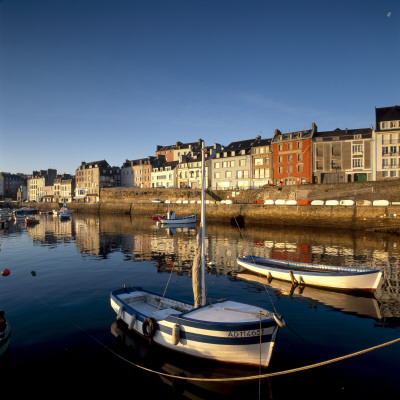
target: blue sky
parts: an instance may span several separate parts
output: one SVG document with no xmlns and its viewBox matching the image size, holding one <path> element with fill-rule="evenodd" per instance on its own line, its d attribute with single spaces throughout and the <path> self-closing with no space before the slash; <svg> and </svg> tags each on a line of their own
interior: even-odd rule
<svg viewBox="0 0 400 400">
<path fill-rule="evenodd" d="M 368 127 L 374 123 L 374 108 L 400 104 L 400 0 L 275 1 L 255 0 L 0 0 L 0 171 L 30 173 L 34 170 L 54 168 L 60 173 L 74 173 L 80 163 L 105 159 L 112 165 L 121 166 L 125 159 L 135 159 L 154 155 L 156 145 L 170 145 L 177 141 L 192 142 L 202 138 L 209 145 L 252 138 L 258 135 L 271 138 L 276 127 L 283 132 L 309 129 L 314 121 L 320 131 Z"/>
</svg>

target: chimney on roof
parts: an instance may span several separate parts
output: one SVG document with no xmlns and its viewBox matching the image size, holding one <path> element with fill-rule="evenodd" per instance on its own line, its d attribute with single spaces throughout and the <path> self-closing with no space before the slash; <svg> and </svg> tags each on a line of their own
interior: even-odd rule
<svg viewBox="0 0 400 400">
<path fill-rule="evenodd" d="M 259 134 L 256 138 L 256 140 L 260 140 L 261 138 L 261 136 Z"/>
<path fill-rule="evenodd" d="M 316 133 L 318 130 L 317 126 L 314 121 L 312 124 L 312 133 Z"/>
</svg>

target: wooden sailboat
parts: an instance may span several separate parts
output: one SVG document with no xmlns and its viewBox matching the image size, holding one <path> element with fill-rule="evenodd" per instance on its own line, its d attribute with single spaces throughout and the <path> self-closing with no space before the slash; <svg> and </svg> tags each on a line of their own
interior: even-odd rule
<svg viewBox="0 0 400 400">
<path fill-rule="evenodd" d="M 342 291 L 371 293 L 375 292 L 380 282 L 382 275 L 382 271 L 378 269 L 351 267 L 346 267 L 319 265 L 260 257 L 250 256 L 237 259 L 238 265 L 252 272 L 266 276 L 270 278 L 291 282 L 298 285 L 322 287 L 323 288 Z"/>
<path fill-rule="evenodd" d="M 202 192 L 201 225 L 199 233 L 199 253 L 193 265 L 193 280 L 194 304 L 155 293 L 138 287 L 124 287 L 112 292 L 110 298 L 111 305 L 117 314 L 117 319 L 124 321 L 130 330 L 148 338 L 160 345 L 187 355 L 220 362 L 267 367 L 270 361 L 278 326 L 285 326 L 279 315 L 259 307 L 230 300 L 225 300 L 215 303 L 206 304 L 205 277 L 205 177 L 204 144 L 202 154 L 202 166 L 203 170 L 202 185 Z"/>
</svg>

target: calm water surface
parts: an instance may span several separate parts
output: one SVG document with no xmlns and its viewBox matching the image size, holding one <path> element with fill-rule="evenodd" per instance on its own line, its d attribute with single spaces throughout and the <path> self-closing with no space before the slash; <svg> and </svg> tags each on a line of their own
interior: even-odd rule
<svg viewBox="0 0 400 400">
<path fill-rule="evenodd" d="M 19 222 L 0 232 L 0 270 L 7 268 L 12 272 L 9 276 L 0 276 L 0 309 L 4 310 L 12 326 L 12 336 L 9 348 L 0 358 L 3 393 L 18 395 L 39 395 L 43 398 L 82 396 L 135 396 L 135 387 L 149 398 L 188 399 L 285 399 L 297 396 L 312 398 L 399 398 L 400 342 L 346 360 L 312 369 L 274 377 L 230 383 L 191 382 L 158 375 L 134 366 L 139 365 L 171 375 L 210 378 L 258 375 L 258 369 L 226 368 L 208 363 L 183 359 L 160 350 L 129 334 L 125 327 L 115 324 L 115 315 L 109 304 L 109 292 L 126 284 L 163 292 L 166 288 L 169 295 L 192 301 L 190 269 L 196 247 L 196 227 L 170 230 L 157 227 L 152 218 L 131 218 L 127 216 L 74 216 L 72 220 L 63 222 L 50 215 L 44 215 L 36 227 L 27 227 Z M 292 228 L 238 229 L 233 226 L 207 226 L 207 261 L 213 261 L 207 272 L 207 292 L 210 299 L 228 298 L 268 308 L 275 307 L 284 317 L 288 327 L 279 330 L 270 366 L 261 373 L 283 371 L 318 363 L 365 349 L 400 338 L 400 298 L 399 275 L 400 238 L 396 236 L 338 231 L 301 230 Z M 308 288 L 292 290 L 290 285 L 275 281 L 269 282 L 241 272 L 235 262 L 236 257 L 247 254 L 336 265 L 354 265 L 383 268 L 385 276 L 375 297 L 358 297 Z"/>
</svg>

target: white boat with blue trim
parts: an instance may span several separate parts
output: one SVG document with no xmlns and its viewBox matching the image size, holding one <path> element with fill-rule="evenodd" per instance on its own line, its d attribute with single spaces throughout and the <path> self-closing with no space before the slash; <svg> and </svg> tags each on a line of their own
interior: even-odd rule
<svg viewBox="0 0 400 400">
<path fill-rule="evenodd" d="M 271 279 L 276 279 L 291 282 L 296 285 L 300 285 L 320 287 L 333 290 L 352 292 L 360 292 L 371 293 L 375 292 L 382 278 L 382 270 L 378 269 L 353 267 L 346 267 L 312 264 L 267 258 L 257 257 L 249 255 L 245 257 L 237 259 L 238 265 L 254 273 L 266 276 Z"/>
<path fill-rule="evenodd" d="M 194 214 L 186 216 L 180 217 L 176 217 L 176 215 L 174 211 L 169 211 L 164 219 L 159 219 L 158 223 L 159 222 L 161 226 L 170 225 L 174 225 L 191 224 L 196 223 L 196 215 Z"/>
<path fill-rule="evenodd" d="M 276 313 L 260 307 L 229 300 L 224 300 L 213 303 L 206 302 L 205 273 L 205 201 L 204 146 L 203 146 L 202 163 L 203 167 L 201 221 L 199 236 L 199 252 L 194 262 L 192 276 L 193 280 L 194 304 L 166 296 L 136 287 L 124 287 L 112 292 L 110 298 L 111 305 L 117 314 L 117 319 L 124 321 L 130 330 L 140 335 L 151 339 L 154 343 L 189 356 L 226 363 L 267 367 L 270 361 L 278 329 L 284 325 L 282 318 Z"/>
</svg>

